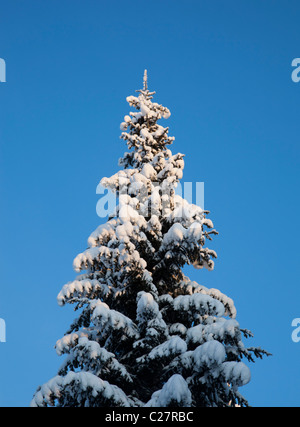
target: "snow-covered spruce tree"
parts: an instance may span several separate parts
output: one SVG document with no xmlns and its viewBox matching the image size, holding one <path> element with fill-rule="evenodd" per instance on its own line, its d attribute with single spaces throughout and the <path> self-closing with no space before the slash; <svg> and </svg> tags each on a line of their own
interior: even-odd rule
<svg viewBox="0 0 300 427">
<path fill-rule="evenodd" d="M 157 407 L 208 407 L 248 405 L 237 389 L 250 381 L 250 370 L 241 360 L 251 361 L 267 353 L 259 348 L 245 348 L 241 336 L 250 337 L 250 331 L 240 329 L 233 301 L 215 289 L 208 289 L 190 280 L 183 273 L 182 268 L 187 264 L 212 270 L 216 253 L 204 246 L 216 233 L 206 212 L 175 194 L 175 189 L 183 174 L 184 163 L 182 154 L 173 155 L 167 147 L 173 143 L 174 138 L 168 136 L 168 130 L 157 123 L 160 118 L 166 119 L 171 115 L 168 109 L 152 101 L 154 93 L 149 92 L 145 73 L 143 90 L 138 91 L 139 95 L 127 97 L 128 104 L 138 110 L 125 117 L 121 127 L 123 131 L 121 138 L 125 140 L 130 150 L 119 162 L 123 169 L 110 178 L 104 178 L 101 182 L 103 186 L 115 192 L 119 205 L 106 224 L 100 226 L 88 239 L 88 249 L 75 259 L 74 267 L 77 272 L 84 272 L 76 280 L 65 285 L 57 298 L 59 305 L 72 304 L 82 311 L 65 335 L 56 345 L 57 354 L 67 356 L 56 377 L 37 389 L 31 406 L 93 407 L 97 406 L 116 407 L 152 406 Z"/>
</svg>

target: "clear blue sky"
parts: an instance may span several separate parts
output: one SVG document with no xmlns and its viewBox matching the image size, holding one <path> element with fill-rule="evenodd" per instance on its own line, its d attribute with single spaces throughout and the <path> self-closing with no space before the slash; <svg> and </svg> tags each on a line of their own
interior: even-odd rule
<svg viewBox="0 0 300 427">
<path fill-rule="evenodd" d="M 299 406 L 300 345 L 291 341 L 291 321 L 300 315 L 299 266 L 299 123 L 300 85 L 291 81 L 291 61 L 300 55 L 299 0 L 265 0 L 218 0 L 154 0 L 147 2 L 88 0 L 0 0 L 0 56 L 7 62 L 7 83 L 0 83 L 0 138 L 1 244 L 0 315 L 7 323 L 7 343 L 0 343 L 0 406 L 27 406 L 37 386 L 54 376 L 62 361 L 54 352 L 54 343 L 62 336 L 76 316 L 70 307 L 58 308 L 56 297 L 62 286 L 76 276 L 72 269 L 73 258 L 86 247 L 87 237 L 101 221 L 96 214 L 96 187 L 102 176 L 110 176 L 118 170 L 117 160 L 126 149 L 119 137 L 119 124 L 130 110 L 124 98 L 141 87 L 143 71 L 148 68 L 150 89 L 157 92 L 156 101 L 171 109 L 170 134 L 177 137 L 172 151 L 186 153 L 185 181 L 205 181 L 205 207 L 211 210 L 211 218 L 220 233 L 213 245 L 219 256 L 214 273 L 187 269 L 192 278 L 207 286 L 220 289 L 235 300 L 241 326 L 252 330 L 256 337 L 249 344 L 260 345 L 274 354 L 272 358 L 257 362 L 252 368 L 252 383 L 241 390 L 253 406 Z"/>
</svg>

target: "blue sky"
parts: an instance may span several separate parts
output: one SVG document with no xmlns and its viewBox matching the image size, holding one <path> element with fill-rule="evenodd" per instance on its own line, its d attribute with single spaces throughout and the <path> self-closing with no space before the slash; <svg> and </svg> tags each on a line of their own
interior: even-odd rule
<svg viewBox="0 0 300 427">
<path fill-rule="evenodd" d="M 185 181 L 205 181 L 205 203 L 220 234 L 214 241 L 213 247 L 219 255 L 214 273 L 186 269 L 190 277 L 207 286 L 219 289 L 235 300 L 240 325 L 256 333 L 250 345 L 259 345 L 273 353 L 273 357 L 256 363 L 252 367 L 252 382 L 241 390 L 253 406 L 299 406 L 300 345 L 291 341 L 292 319 L 300 317 L 299 264 L 299 114 L 300 84 L 291 82 L 292 60 L 300 56 L 299 0 L 254 0 L 250 1 L 156 0 L 149 2 L 135 2 L 91 0 L 0 1 L 0 55 L 7 63 L 7 83 L 0 83 L 0 135 L 1 273 L 0 316 L 7 324 L 7 343 L 0 343 L 0 406 L 28 406 L 36 387 L 55 375 L 62 361 L 54 352 L 54 344 L 65 332 L 76 315 L 70 307 L 58 308 L 56 297 L 62 286 L 76 276 L 71 267 L 74 257 L 86 247 L 86 239 L 101 221 L 96 214 L 96 187 L 102 176 L 110 176 L 118 170 L 118 159 L 126 149 L 119 137 L 119 124 L 130 110 L 124 98 L 141 87 L 143 71 L 148 68 L 150 89 L 157 92 L 156 101 L 171 109 L 170 134 L 177 137 L 172 151 L 186 153 Z"/>
</svg>

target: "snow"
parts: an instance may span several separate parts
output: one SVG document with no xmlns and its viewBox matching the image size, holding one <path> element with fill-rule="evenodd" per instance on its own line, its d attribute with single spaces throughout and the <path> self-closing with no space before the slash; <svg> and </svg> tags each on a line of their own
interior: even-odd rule
<svg viewBox="0 0 300 427">
<path fill-rule="evenodd" d="M 207 342 L 200 346 L 194 351 L 193 356 L 194 366 L 197 371 L 201 372 L 205 369 L 222 364 L 226 358 L 226 354 L 225 347 L 218 341 L 213 340 Z"/>
<path fill-rule="evenodd" d="M 159 308 L 157 303 L 154 300 L 153 296 L 149 293 L 142 292 L 138 294 L 137 319 L 139 319 L 143 317 L 145 313 L 146 311 L 146 313 L 150 311 L 154 314 L 153 315 L 157 316 L 159 312 Z"/>
<path fill-rule="evenodd" d="M 192 396 L 187 383 L 181 375 L 177 375 L 177 374 L 172 376 L 164 386 L 163 389 L 153 394 L 152 399 L 144 406 L 149 407 L 167 407 L 171 405 L 173 406 L 175 405 L 181 407 L 192 407 Z"/>
<path fill-rule="evenodd" d="M 175 311 L 195 311 L 201 315 L 207 314 L 209 315 L 213 315 L 221 317 L 225 314 L 225 309 L 222 303 L 218 301 L 207 295 L 199 294 L 195 294 L 191 295 L 187 295 L 178 297 L 174 299 L 173 306 Z"/>
<path fill-rule="evenodd" d="M 100 396 L 107 401 L 112 401 L 116 406 L 125 407 L 133 406 L 132 402 L 127 397 L 123 391 L 118 387 L 100 379 L 91 373 L 85 372 L 69 372 L 65 377 L 57 376 L 42 386 L 40 390 L 35 395 L 31 403 L 30 407 L 44 406 L 48 405 L 53 406 L 55 399 L 63 398 L 64 400 L 68 396 L 74 396 L 74 392 L 78 390 L 77 399 L 77 403 L 79 407 L 88 400 L 88 394 L 86 393 L 89 389 L 92 390 L 92 395 L 95 399 Z"/>
<path fill-rule="evenodd" d="M 242 362 L 226 362 L 222 364 L 222 372 L 227 382 L 239 387 L 246 385 L 250 382 L 251 378 L 251 373 L 249 368 Z"/>
<path fill-rule="evenodd" d="M 187 332 L 187 342 L 194 344 L 203 344 L 204 342 L 212 340 L 212 339 L 220 341 L 228 340 L 230 343 L 233 338 L 240 339 L 239 325 L 237 321 L 232 319 L 227 320 L 222 318 L 216 320 L 211 324 L 201 324 L 191 328 Z"/>
<path fill-rule="evenodd" d="M 116 237 L 120 242 L 124 242 L 126 243 L 130 241 L 130 236 L 132 236 L 133 232 L 133 224 L 129 221 L 124 221 L 122 225 L 119 225 L 116 229 Z"/>
<path fill-rule="evenodd" d="M 83 331 L 79 331 L 81 332 L 72 333 L 72 334 L 65 335 L 62 339 L 58 340 L 55 346 L 56 351 L 59 356 L 63 354 L 69 353 L 73 347 L 77 345 L 80 338 L 89 336 L 88 335 L 88 333 Z"/>
<path fill-rule="evenodd" d="M 186 277 L 183 282 L 180 283 L 180 288 L 182 288 L 186 294 L 191 295 L 195 293 L 200 293 L 211 297 L 219 301 L 224 305 L 225 311 L 224 316 L 229 316 L 235 320 L 237 313 L 233 300 L 223 294 L 218 290 L 213 288 L 209 289 L 203 286 L 198 284 L 197 282 L 191 281 Z"/>
<path fill-rule="evenodd" d="M 100 246 L 102 247 L 93 247 L 88 249 L 84 252 L 76 257 L 73 263 L 73 267 L 76 272 L 79 272 L 83 270 L 86 270 L 94 265 L 95 261 L 100 261 L 100 258 L 106 256 L 104 257 L 110 258 L 111 256 L 111 250 L 105 246 Z"/>
<path fill-rule="evenodd" d="M 141 171 L 141 174 L 145 176 L 147 179 L 151 180 L 155 180 L 157 175 L 155 170 L 152 165 L 151 165 L 147 163 L 147 164 L 144 165 Z"/>
<path fill-rule="evenodd" d="M 115 220 L 111 220 L 105 224 L 99 226 L 90 236 L 88 240 L 88 246 L 91 247 L 95 247 L 99 245 L 102 245 L 109 242 L 110 240 L 114 238 L 115 232 L 115 227 L 116 227 L 118 223 L 119 222 Z"/>
<path fill-rule="evenodd" d="M 131 221 L 135 222 L 139 219 L 139 215 L 137 211 L 133 209 L 130 205 L 124 204 L 125 205 L 121 205 L 120 209 L 119 214 L 120 219 L 124 222 Z"/>
<path fill-rule="evenodd" d="M 174 357 L 187 351 L 187 345 L 184 340 L 179 337 L 180 336 L 176 336 L 171 338 L 167 341 L 160 345 L 156 347 L 149 353 L 147 357 L 144 356 L 138 359 L 137 360 L 138 364 L 140 362 L 144 363 L 146 359 L 151 360 L 155 360 L 159 359 L 168 358 L 171 356 Z"/>
<path fill-rule="evenodd" d="M 180 224 L 177 223 L 173 225 L 164 237 L 163 244 L 167 245 L 172 244 L 181 243 L 185 236 L 187 230 Z"/>
<path fill-rule="evenodd" d="M 87 370 L 95 375 L 99 376 L 109 370 L 115 374 L 119 378 L 131 384 L 133 381 L 130 375 L 122 364 L 120 364 L 116 358 L 115 354 L 108 352 L 105 348 L 101 348 L 98 342 L 89 340 L 87 337 L 83 336 L 78 339 L 78 344 L 73 347 L 68 357 L 59 372 L 65 373 L 69 368 L 74 368 L 74 366 L 84 366 L 86 371 Z"/>
<path fill-rule="evenodd" d="M 176 334 L 178 334 L 182 336 L 185 336 L 187 332 L 187 329 L 183 324 L 179 323 L 175 323 L 171 325 L 170 329 L 170 333 L 171 335 Z"/>
<path fill-rule="evenodd" d="M 92 319 L 93 323 L 97 326 L 107 334 L 107 329 L 111 331 L 122 330 L 127 337 L 138 339 L 139 337 L 138 328 L 131 319 L 118 312 L 114 310 L 110 310 L 109 306 L 99 300 L 94 300 L 90 305 L 93 312 L 91 319 Z"/>
<path fill-rule="evenodd" d="M 63 306 L 68 302 L 72 302 L 73 300 L 87 298 L 91 297 L 94 293 L 101 292 L 102 296 L 107 295 L 111 292 L 109 288 L 106 284 L 101 283 L 95 279 L 89 280 L 91 279 L 85 279 L 83 280 L 76 280 L 65 285 L 62 289 L 57 298 L 58 305 Z"/>
</svg>

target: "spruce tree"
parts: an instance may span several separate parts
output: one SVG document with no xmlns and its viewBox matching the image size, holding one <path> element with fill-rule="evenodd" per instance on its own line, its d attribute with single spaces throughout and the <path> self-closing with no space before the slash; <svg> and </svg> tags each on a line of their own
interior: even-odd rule
<svg viewBox="0 0 300 427">
<path fill-rule="evenodd" d="M 102 185 L 116 194 L 118 205 L 105 224 L 92 233 L 88 240 L 88 249 L 76 257 L 73 268 L 81 275 L 64 286 L 58 297 L 58 305 L 72 304 L 81 312 L 65 335 L 56 345 L 57 355 L 67 355 L 57 375 L 36 391 L 31 406 L 89 407 L 199 407 L 248 406 L 247 402 L 239 392 L 239 388 L 250 381 L 250 370 L 243 361 L 251 362 L 267 353 L 259 348 L 247 348 L 242 340 L 252 335 L 250 331 L 241 329 L 236 319 L 236 311 L 233 301 L 216 289 L 209 289 L 189 279 L 182 271 L 186 264 L 213 270 L 216 253 L 205 245 L 217 234 L 207 212 L 176 195 L 175 190 L 183 175 L 184 162 L 182 153 L 173 155 L 169 148 L 175 139 L 167 134 L 169 129 L 158 124 L 159 119 L 171 116 L 168 109 L 152 101 L 154 93 L 148 90 L 147 72 L 145 72 L 143 89 L 138 94 L 127 98 L 128 104 L 138 110 L 127 115 L 121 125 L 122 133 L 121 137 L 127 144 L 129 150 L 120 161 L 121 170 L 110 178 L 101 179 Z"/>
</svg>

